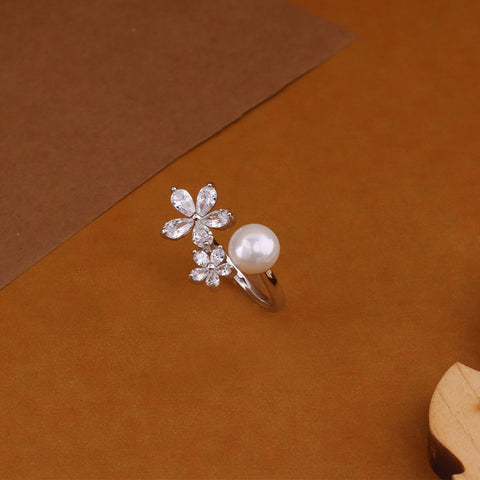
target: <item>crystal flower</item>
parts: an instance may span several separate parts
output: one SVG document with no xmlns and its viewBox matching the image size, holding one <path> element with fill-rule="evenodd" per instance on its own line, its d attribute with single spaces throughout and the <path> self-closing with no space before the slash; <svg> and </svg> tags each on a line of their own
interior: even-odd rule
<svg viewBox="0 0 480 480">
<path fill-rule="evenodd" d="M 227 263 L 222 263 L 225 258 L 225 253 L 222 246 L 218 245 L 212 250 L 210 257 L 207 252 L 202 250 L 193 252 L 193 258 L 195 262 L 199 267 L 194 269 L 190 272 L 190 278 L 195 281 L 199 282 L 204 280 L 209 287 L 218 287 L 220 283 L 220 276 L 228 276 L 232 271 L 231 265 Z"/>
<path fill-rule="evenodd" d="M 184 189 L 180 189 L 172 188 L 171 203 L 177 210 L 186 217 L 178 218 L 166 222 L 162 230 L 162 234 L 166 237 L 172 239 L 177 239 L 186 235 L 193 229 L 192 236 L 193 242 L 198 246 L 202 248 L 209 247 L 213 241 L 213 235 L 210 228 L 224 228 L 234 221 L 234 217 L 228 210 L 222 209 L 218 209 L 210 213 L 216 202 L 217 198 L 217 193 L 213 185 L 209 183 L 199 191 L 195 204 L 189 192 Z"/>
</svg>

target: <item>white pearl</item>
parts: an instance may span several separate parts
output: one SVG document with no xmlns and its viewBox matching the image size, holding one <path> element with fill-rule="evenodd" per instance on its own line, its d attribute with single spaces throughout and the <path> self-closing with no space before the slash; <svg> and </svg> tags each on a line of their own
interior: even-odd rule
<svg viewBox="0 0 480 480">
<path fill-rule="evenodd" d="M 280 244 L 278 239 L 273 231 L 261 224 L 249 224 L 240 228 L 234 233 L 229 242 L 228 251 L 229 256 L 236 267 L 244 273 L 249 274 L 257 274 L 265 272 L 274 265 L 279 256 L 280 250 Z"/>
</svg>

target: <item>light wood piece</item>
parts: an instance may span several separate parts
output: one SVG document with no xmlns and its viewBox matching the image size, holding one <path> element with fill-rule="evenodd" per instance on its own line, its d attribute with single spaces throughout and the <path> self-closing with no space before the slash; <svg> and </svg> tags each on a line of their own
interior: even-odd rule
<svg viewBox="0 0 480 480">
<path fill-rule="evenodd" d="M 433 469 L 441 478 L 459 480 L 480 480 L 480 372 L 457 362 L 445 373 L 436 388 L 431 401 L 429 414 L 430 436 L 429 448 L 430 460 Z"/>
</svg>

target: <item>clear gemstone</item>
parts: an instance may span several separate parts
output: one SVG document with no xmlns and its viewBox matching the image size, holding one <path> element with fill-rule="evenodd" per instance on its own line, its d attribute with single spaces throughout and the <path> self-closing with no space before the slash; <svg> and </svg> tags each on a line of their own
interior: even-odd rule
<svg viewBox="0 0 480 480">
<path fill-rule="evenodd" d="M 214 228 L 220 228 L 225 226 L 229 224 L 231 220 L 230 211 L 223 209 L 219 209 L 211 213 L 206 217 L 202 219 L 202 223 L 203 223 L 209 227 Z"/>
<path fill-rule="evenodd" d="M 213 249 L 213 250 L 211 254 L 211 262 L 216 266 L 220 264 L 221 264 L 225 257 L 225 253 L 222 246 L 218 246 Z"/>
<path fill-rule="evenodd" d="M 191 229 L 193 225 L 194 221 L 188 218 L 180 218 L 169 221 L 165 224 L 162 231 L 168 238 L 173 239 L 177 239 L 182 237 L 186 235 Z"/>
<path fill-rule="evenodd" d="M 230 275 L 232 271 L 232 267 L 228 264 L 226 263 L 223 264 L 218 266 L 215 271 L 216 271 L 217 274 L 221 276 L 226 276 Z"/>
<path fill-rule="evenodd" d="M 207 276 L 206 280 L 206 284 L 210 287 L 218 287 L 220 283 L 220 279 L 218 275 L 215 271 L 210 271 Z"/>
<path fill-rule="evenodd" d="M 208 271 L 206 268 L 194 268 L 190 273 L 190 277 L 195 281 L 201 281 L 205 279 L 207 277 Z"/>
<path fill-rule="evenodd" d="M 203 248 L 205 244 L 210 245 L 213 241 L 213 235 L 209 229 L 209 228 L 202 224 L 198 222 L 194 225 L 193 234 L 193 242 L 199 247 Z"/>
<path fill-rule="evenodd" d="M 217 198 L 217 192 L 213 186 L 204 186 L 199 192 L 197 198 L 196 209 L 196 213 L 202 217 L 208 213 L 212 209 L 216 202 Z"/>
<path fill-rule="evenodd" d="M 194 254 L 193 258 L 196 264 L 200 266 L 201 267 L 206 267 L 209 263 L 209 259 L 208 254 L 204 251 L 195 251 Z"/>
<path fill-rule="evenodd" d="M 177 189 L 171 193 L 171 202 L 174 207 L 181 213 L 188 217 L 192 216 L 195 212 L 195 206 L 192 198 L 190 194 L 184 189 Z"/>
</svg>

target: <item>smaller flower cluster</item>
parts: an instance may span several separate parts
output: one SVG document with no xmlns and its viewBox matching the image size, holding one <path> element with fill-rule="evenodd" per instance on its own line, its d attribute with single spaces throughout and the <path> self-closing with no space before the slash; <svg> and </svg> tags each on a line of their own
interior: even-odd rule
<svg viewBox="0 0 480 480">
<path fill-rule="evenodd" d="M 229 276 L 232 272 L 232 267 L 227 263 L 222 263 L 225 258 L 225 253 L 222 246 L 218 245 L 212 251 L 210 255 L 204 250 L 194 251 L 193 254 L 193 258 L 195 262 L 199 267 L 194 269 L 190 272 L 190 278 L 197 282 L 205 280 L 206 284 L 210 287 L 218 287 L 220 283 L 220 276 Z"/>
</svg>

